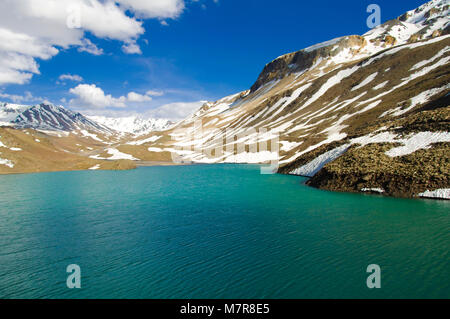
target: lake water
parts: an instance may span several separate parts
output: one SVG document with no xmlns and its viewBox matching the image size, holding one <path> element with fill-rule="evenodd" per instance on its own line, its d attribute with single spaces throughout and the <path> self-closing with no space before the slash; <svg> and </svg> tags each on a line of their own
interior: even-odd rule
<svg viewBox="0 0 450 319">
<path fill-rule="evenodd" d="M 302 177 L 278 175 L 260 175 L 258 165 L 200 165 L 172 167 L 149 167 L 128 171 L 89 171 L 0 176 L 0 297 L 5 298 L 450 298 L 450 201 L 396 199 L 379 196 L 328 192 L 306 187 Z M 81 267 L 81 289 L 68 289 L 66 285 L 66 266 L 74 263 Z M 368 264 L 378 264 L 381 268 L 381 289 L 368 289 L 366 284 Z"/>
</svg>

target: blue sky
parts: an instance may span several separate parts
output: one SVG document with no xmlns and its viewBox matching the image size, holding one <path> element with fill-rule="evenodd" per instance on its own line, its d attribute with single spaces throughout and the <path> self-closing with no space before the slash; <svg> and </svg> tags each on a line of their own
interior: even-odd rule
<svg viewBox="0 0 450 319">
<path fill-rule="evenodd" d="M 381 22 L 395 18 L 406 11 L 420 6 L 425 1 L 359 0 L 336 1 L 262 0 L 185 0 L 183 9 L 176 9 L 168 14 L 160 10 L 152 13 L 130 9 L 123 11 L 126 16 L 142 22 L 142 28 L 146 31 L 131 39 L 140 47 L 141 54 L 126 54 L 123 49 L 124 41 L 118 33 L 111 36 L 99 36 L 101 26 L 95 26 L 85 30 L 82 38 L 90 40 L 102 54 L 96 55 L 80 50 L 80 46 L 71 44 L 62 50 L 55 39 L 51 44 L 60 51 L 45 60 L 29 53 L 39 66 L 39 75 L 35 72 L 29 80 L 21 84 L 9 83 L 0 83 L 1 100 L 10 101 L 14 94 L 16 101 L 24 103 L 37 103 L 41 98 L 92 114 L 113 114 L 118 116 L 135 112 L 142 113 L 169 103 L 164 112 L 154 116 L 165 116 L 170 108 L 185 107 L 180 104 L 169 104 L 177 102 L 183 103 L 217 99 L 250 88 L 265 64 L 280 55 L 337 37 L 352 34 L 362 34 L 368 31 L 366 20 L 369 14 L 365 10 L 370 3 L 377 3 L 381 8 Z M 84 100 L 76 99 L 78 90 L 71 90 L 84 83 L 101 90 L 117 105 L 83 105 Z M 61 80 L 57 79 L 63 74 L 78 75 L 83 81 Z M 126 98 L 131 91 L 147 97 L 138 102 Z M 5 26 L 14 31 L 15 23 Z M 33 36 L 40 39 L 46 35 L 41 33 Z M 183 0 L 168 0 L 177 3 Z M 145 95 L 149 91 L 157 92 Z M 0 79 L 2 69 L 0 64 Z"/>
</svg>

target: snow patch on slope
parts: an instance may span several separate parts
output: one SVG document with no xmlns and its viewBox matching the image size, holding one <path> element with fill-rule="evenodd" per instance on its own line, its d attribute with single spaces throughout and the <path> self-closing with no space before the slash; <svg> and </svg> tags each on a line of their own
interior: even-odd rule
<svg viewBox="0 0 450 319">
<path fill-rule="evenodd" d="M 396 147 L 386 152 L 386 156 L 395 157 L 407 155 L 416 152 L 417 150 L 429 148 L 433 143 L 446 142 L 450 142 L 450 132 L 419 132 L 399 141 L 405 145 L 403 146 Z"/>
<path fill-rule="evenodd" d="M 365 86 L 374 80 L 375 78 L 378 74 L 378 72 L 376 72 L 370 75 L 358 85 L 354 87 L 353 87 L 351 91 L 354 91 L 359 89 Z"/>
<path fill-rule="evenodd" d="M 0 158 L 0 165 L 5 165 L 9 167 L 10 168 L 14 168 L 14 163 L 11 161 L 7 159 Z"/>
<path fill-rule="evenodd" d="M 397 135 L 390 132 L 383 132 L 375 135 L 371 134 L 357 138 L 352 139 L 350 143 L 340 146 L 320 155 L 308 163 L 296 169 L 292 170 L 289 174 L 306 176 L 311 177 L 314 175 L 328 163 L 333 161 L 345 153 L 351 145 L 359 144 L 359 148 L 369 144 L 378 143 L 399 143 L 404 145 L 395 147 L 384 153 L 391 157 L 404 156 L 416 152 L 417 150 L 430 148 L 432 144 L 440 142 L 450 142 L 450 132 L 421 132 L 401 138 Z"/>
<path fill-rule="evenodd" d="M 109 155 L 111 155 L 112 156 L 107 158 L 101 157 L 99 156 L 101 155 L 93 155 L 89 157 L 95 159 L 110 160 L 129 160 L 138 161 L 140 160 L 136 158 L 129 154 L 124 153 L 114 148 L 108 148 L 106 150 Z"/>
<path fill-rule="evenodd" d="M 333 161 L 339 157 L 347 151 L 351 144 L 346 144 L 341 146 L 320 155 L 310 162 L 290 172 L 288 174 L 306 176 L 311 177 L 313 176 L 328 163 Z"/>
<path fill-rule="evenodd" d="M 387 115 L 395 116 L 399 116 L 404 114 L 415 108 L 417 105 L 421 105 L 429 101 L 431 97 L 432 97 L 446 90 L 450 89 L 450 84 L 448 84 L 440 88 L 435 88 L 425 91 L 422 92 L 416 96 L 410 99 L 411 103 L 409 107 L 403 109 L 400 107 L 398 107 L 392 110 L 389 110 L 383 113 L 380 117 Z"/>
<path fill-rule="evenodd" d="M 163 136 L 153 136 L 146 139 L 139 140 L 126 143 L 126 144 L 131 145 L 142 145 L 148 143 L 154 142 L 161 138 Z"/>
</svg>

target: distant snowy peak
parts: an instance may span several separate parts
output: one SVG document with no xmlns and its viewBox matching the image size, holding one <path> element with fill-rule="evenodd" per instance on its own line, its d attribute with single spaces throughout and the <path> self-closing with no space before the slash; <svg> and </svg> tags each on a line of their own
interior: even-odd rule
<svg viewBox="0 0 450 319">
<path fill-rule="evenodd" d="M 136 135 L 144 135 L 154 131 L 161 131 L 170 128 L 174 123 L 165 119 L 146 119 L 136 116 L 117 118 L 112 118 L 101 116 L 86 117 L 80 113 L 72 111 L 63 107 L 44 103 L 32 106 L 28 105 L 21 105 L 9 103 L 0 103 L 0 126 L 14 126 L 18 128 L 29 128 L 41 130 L 56 131 L 73 131 L 77 130 L 94 131 L 107 134 L 120 133 L 130 133 Z"/>
<path fill-rule="evenodd" d="M 29 128 L 41 130 L 58 131 L 67 131 L 82 130 L 95 131 L 105 133 L 113 133 L 110 129 L 95 122 L 78 113 L 74 112 L 63 107 L 44 103 L 33 106 L 20 105 L 5 103 L 0 103 L 0 125 L 14 126 L 18 128 Z"/>
<path fill-rule="evenodd" d="M 147 119 L 137 116 L 131 116 L 127 117 L 115 118 L 100 116 L 91 116 L 90 119 L 107 127 L 116 131 L 124 133 L 128 133 L 136 135 L 144 135 L 149 133 L 153 131 L 161 131 L 170 128 L 174 123 L 165 119 L 157 119 L 151 118 Z"/>
<path fill-rule="evenodd" d="M 0 103 L 0 126 L 13 126 L 12 121 L 13 121 L 23 112 L 32 107 L 31 106 L 14 104 L 10 103 L 6 103 L 2 102 L 4 103 Z"/>
</svg>

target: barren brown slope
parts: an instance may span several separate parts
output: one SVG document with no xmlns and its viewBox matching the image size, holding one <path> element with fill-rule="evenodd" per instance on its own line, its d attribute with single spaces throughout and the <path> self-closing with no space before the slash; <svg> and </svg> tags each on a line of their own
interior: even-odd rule
<svg viewBox="0 0 450 319">
<path fill-rule="evenodd" d="M 121 161 L 109 161 L 92 159 L 89 156 L 93 150 L 106 147 L 97 141 L 87 138 L 79 137 L 73 133 L 69 134 L 55 133 L 51 135 L 31 129 L 22 130 L 6 127 L 0 127 L 0 161 L 3 160 L 3 165 L 0 165 L 0 174 L 43 172 L 75 170 L 85 170 L 90 168 L 105 169 L 130 169 L 136 167 L 132 161 L 119 160 Z"/>
</svg>

